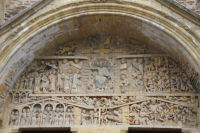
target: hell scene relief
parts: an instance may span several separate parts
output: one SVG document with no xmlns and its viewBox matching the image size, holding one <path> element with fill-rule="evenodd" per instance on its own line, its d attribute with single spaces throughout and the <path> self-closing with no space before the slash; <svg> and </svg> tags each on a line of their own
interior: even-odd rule
<svg viewBox="0 0 200 133">
<path fill-rule="evenodd" d="M 40 54 L 26 70 L 16 83 L 10 93 L 10 117 L 9 124 L 11 127 L 36 126 L 51 126 L 55 127 L 60 126 L 92 126 L 99 125 L 103 126 L 112 125 L 144 126 L 148 125 L 169 126 L 196 126 L 198 122 L 197 117 L 198 113 L 197 108 L 198 100 L 198 96 L 190 96 L 195 93 L 194 86 L 185 71 L 183 71 L 178 63 L 168 56 L 153 49 L 149 51 L 147 45 L 139 45 L 138 42 L 123 40 L 121 38 L 107 37 L 94 38 L 96 37 L 85 40 L 70 42 L 57 48 L 54 52 L 45 52 L 49 55 Z"/>
</svg>

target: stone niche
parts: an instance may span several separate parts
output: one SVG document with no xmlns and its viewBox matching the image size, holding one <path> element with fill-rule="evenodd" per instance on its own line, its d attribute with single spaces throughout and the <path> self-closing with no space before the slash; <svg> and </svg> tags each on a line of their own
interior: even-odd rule
<svg viewBox="0 0 200 133">
<path fill-rule="evenodd" d="M 96 35 L 85 38 L 66 42 L 66 43 L 44 51 L 37 57 L 16 82 L 13 88 L 9 92 L 10 96 L 9 111 L 9 119 L 8 124 L 12 129 L 42 127 L 69 127 L 73 128 L 98 127 L 115 127 L 119 128 L 138 127 L 180 128 L 184 127 L 193 128 L 197 127 L 199 120 L 197 119 L 199 115 L 198 106 L 199 95 L 197 95 L 193 84 L 187 74 L 177 62 L 170 57 L 163 51 L 130 38 L 114 35 Z"/>
</svg>

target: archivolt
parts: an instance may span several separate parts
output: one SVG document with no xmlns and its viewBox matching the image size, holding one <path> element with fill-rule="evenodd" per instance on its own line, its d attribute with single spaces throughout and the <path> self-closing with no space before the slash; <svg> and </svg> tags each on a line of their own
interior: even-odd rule
<svg viewBox="0 0 200 133">
<path fill-rule="evenodd" d="M 167 37 L 168 36 L 177 42 L 173 44 L 166 43 L 169 39 L 160 37 L 160 41 L 156 42 L 162 47 L 167 48 L 168 52 L 173 57 L 183 62 L 187 62 L 191 64 L 196 71 L 200 73 L 200 52 L 199 37 L 196 33 L 192 31 L 192 27 L 189 27 L 174 17 L 166 13 L 149 6 L 140 4 L 136 2 L 127 2 L 126 0 L 116 1 L 112 1 L 96 3 L 89 1 L 82 1 L 77 0 L 76 3 L 71 3 L 49 11 L 39 15 L 33 18 L 29 17 L 21 25 L 16 19 L 16 26 L 9 29 L 10 24 L 2 28 L 0 33 L 2 36 L 8 32 L 12 33 L 6 37 L 4 42 L 1 42 L 3 45 L 0 51 L 1 58 L 0 73 L 1 77 L 0 82 L 2 85 L 8 77 L 12 80 L 8 84 L 13 84 L 18 76 L 22 71 L 34 58 L 35 52 L 45 46 L 44 42 L 37 43 L 33 41 L 33 37 L 39 37 L 38 35 L 45 32 L 45 31 L 58 24 L 67 22 L 68 20 L 72 20 L 76 18 L 80 18 L 83 16 L 108 15 L 119 16 L 123 16 L 128 18 L 132 18 L 140 21 L 143 23 L 151 25 L 155 27 L 160 31 L 165 33 Z M 19 62 L 23 58 L 31 58 L 28 60 L 24 60 L 25 64 L 20 69 L 13 72 L 12 64 Z M 146 34 L 152 41 L 151 35 Z M 38 47 L 35 47 L 30 50 L 35 44 Z M 48 40 L 48 36 L 46 36 L 46 40 Z M 197 24 L 190 22 L 195 25 Z M 198 27 L 200 31 L 200 27 L 198 26 Z"/>
</svg>

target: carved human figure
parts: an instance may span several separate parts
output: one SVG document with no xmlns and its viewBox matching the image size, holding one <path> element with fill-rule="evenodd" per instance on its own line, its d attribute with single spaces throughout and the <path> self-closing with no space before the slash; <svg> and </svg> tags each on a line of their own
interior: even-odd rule
<svg viewBox="0 0 200 133">
<path fill-rule="evenodd" d="M 103 97 L 103 98 L 100 99 L 100 106 L 102 107 L 106 107 L 104 108 L 108 109 L 106 108 L 110 106 L 108 98 Z"/>
<path fill-rule="evenodd" d="M 42 74 L 40 74 L 36 73 L 35 76 L 35 82 L 34 89 L 34 93 L 40 93 L 41 83 L 41 78 Z"/>
<path fill-rule="evenodd" d="M 102 111 L 102 115 L 103 121 L 100 123 L 107 124 L 111 124 L 118 125 L 122 123 L 122 113 L 120 109 L 116 109 L 118 110 L 109 111 L 105 111 L 107 110 Z"/>
<path fill-rule="evenodd" d="M 51 106 L 53 105 L 47 104 L 45 107 L 43 114 L 43 124 L 47 125 L 51 125 L 52 123 L 53 107 Z"/>
<path fill-rule="evenodd" d="M 25 78 L 24 83 L 24 89 L 26 89 L 26 90 L 30 88 L 28 88 L 29 86 L 29 82 L 28 78 Z"/>
<path fill-rule="evenodd" d="M 95 125 L 99 124 L 99 111 L 96 109 L 94 109 L 93 120 L 93 124 Z"/>
<path fill-rule="evenodd" d="M 60 61 L 59 68 L 60 72 L 63 73 L 67 73 L 67 68 L 68 70 L 69 63 L 67 59 L 64 59 L 62 63 Z"/>
<path fill-rule="evenodd" d="M 27 118 L 26 117 L 26 109 L 24 107 L 22 110 L 20 122 L 21 125 L 25 125 L 26 123 Z"/>
<path fill-rule="evenodd" d="M 64 107 L 60 107 L 59 110 L 58 123 L 58 125 L 63 125 L 64 121 Z"/>
<path fill-rule="evenodd" d="M 36 104 L 33 109 L 32 114 L 31 124 L 34 125 L 39 125 L 40 124 L 42 119 L 40 118 L 42 118 L 42 114 L 41 105 L 37 104 Z"/>
<path fill-rule="evenodd" d="M 71 108 L 67 108 L 67 110 L 65 116 L 65 123 L 68 125 L 73 124 L 74 118 L 74 114 Z"/>
<path fill-rule="evenodd" d="M 20 103 L 24 103 L 27 99 L 26 98 L 26 94 L 24 93 L 19 94 L 21 95 L 20 98 Z"/>
<path fill-rule="evenodd" d="M 93 81 L 93 78 L 90 77 L 89 81 L 88 79 L 88 84 L 87 89 L 89 92 L 93 92 L 95 87 L 95 85 Z"/>
<path fill-rule="evenodd" d="M 127 90 L 130 83 L 129 82 L 126 75 L 124 74 L 121 75 L 121 80 L 120 87 L 121 93 L 125 93 L 126 89 Z"/>
<path fill-rule="evenodd" d="M 30 108 L 26 108 L 26 125 L 29 125 L 31 121 L 31 115 Z"/>
<path fill-rule="evenodd" d="M 89 111 L 88 124 L 92 125 L 93 123 L 94 125 L 94 111 L 92 110 Z"/>
<path fill-rule="evenodd" d="M 14 102 L 12 103 L 17 104 L 20 102 L 20 98 L 19 93 L 15 93 L 14 96 Z"/>
<path fill-rule="evenodd" d="M 150 58 L 144 58 L 145 62 L 145 67 L 146 71 L 150 71 L 149 72 L 153 70 L 154 70 L 154 64 L 152 60 L 152 58 L 148 57 Z"/>
<path fill-rule="evenodd" d="M 50 84 L 49 89 L 49 91 L 55 93 L 56 91 L 56 75 L 54 74 L 56 74 L 55 70 L 54 70 L 50 72 L 49 77 Z"/>
<path fill-rule="evenodd" d="M 10 120 L 10 125 L 14 126 L 18 125 L 19 119 L 19 111 L 17 110 L 13 110 L 11 111 Z"/>
<path fill-rule="evenodd" d="M 64 88 L 64 74 L 62 74 L 60 70 L 57 72 L 57 87 L 58 91 L 57 89 L 58 92 L 65 91 L 63 90 Z"/>
<path fill-rule="evenodd" d="M 155 57 L 152 59 L 153 65 L 156 71 L 158 71 L 161 64 L 161 58 L 159 57 Z"/>
<path fill-rule="evenodd" d="M 113 121 L 115 125 L 118 125 L 122 123 L 122 113 L 121 109 L 118 109 L 113 111 L 113 116 L 112 121 Z"/>
<path fill-rule="evenodd" d="M 108 112 L 105 110 L 101 110 L 100 120 L 100 124 L 103 125 L 109 124 L 108 123 L 108 121 L 107 116 L 109 112 Z"/>
<path fill-rule="evenodd" d="M 104 62 L 105 61 L 101 60 L 96 64 L 98 64 L 97 67 L 97 72 L 95 76 L 95 84 L 98 91 L 102 91 L 106 89 L 107 89 L 108 85 L 107 87 L 107 84 L 111 78 L 110 72 L 108 70 L 105 66 Z"/>
<path fill-rule="evenodd" d="M 174 110 L 172 118 L 172 119 L 176 124 L 179 120 L 180 121 L 179 115 L 180 111 L 177 106 Z"/>
<path fill-rule="evenodd" d="M 127 70 L 128 66 L 127 67 L 127 62 L 125 58 L 122 58 L 120 61 L 121 65 L 120 63 L 120 70 L 122 71 L 123 70 Z"/>
<path fill-rule="evenodd" d="M 30 74 L 28 81 L 29 81 L 28 84 L 28 89 L 32 90 L 33 88 L 34 83 L 34 79 L 33 74 Z"/>
<path fill-rule="evenodd" d="M 182 110 L 182 121 L 185 125 L 188 121 L 188 119 L 189 115 L 188 117 L 189 113 L 189 109 L 186 107 L 185 106 Z"/>
<path fill-rule="evenodd" d="M 133 125 L 139 125 L 140 124 L 140 120 L 139 116 L 140 106 L 136 105 L 138 104 L 134 104 L 130 106 L 129 120 L 130 124 Z"/>
<path fill-rule="evenodd" d="M 114 97 L 113 96 L 112 105 L 117 105 L 121 104 L 121 98 L 118 96 Z"/>
<path fill-rule="evenodd" d="M 129 69 L 129 73 L 131 74 L 132 84 L 133 88 L 142 88 L 143 86 L 143 63 L 142 65 L 143 61 L 142 59 L 133 59 L 131 63 L 131 67 Z"/>
<path fill-rule="evenodd" d="M 38 116 L 35 108 L 34 108 L 32 113 L 31 124 L 32 125 L 36 125 L 40 123 L 38 121 L 37 123 L 37 118 Z"/>
<path fill-rule="evenodd" d="M 57 106 L 55 110 L 54 117 L 53 124 L 58 125 L 59 121 L 59 112 L 60 114 L 59 109 Z"/>
<path fill-rule="evenodd" d="M 22 88 L 20 89 L 28 89 L 28 80 L 23 74 L 22 78 L 22 82 L 21 86 Z"/>
<path fill-rule="evenodd" d="M 43 93 L 46 93 L 48 91 L 49 87 L 49 80 L 47 76 L 49 75 L 46 73 L 44 73 L 42 74 L 41 85 Z"/>
<path fill-rule="evenodd" d="M 134 58 L 136 59 L 133 59 L 131 65 L 132 63 L 132 69 L 139 74 L 143 74 L 143 59 L 137 58 L 139 59 Z"/>
<path fill-rule="evenodd" d="M 162 122 L 166 121 L 165 120 L 165 112 L 164 111 L 165 103 L 162 102 L 158 104 L 156 110 L 155 114 L 156 112 L 156 120 Z"/>
<path fill-rule="evenodd" d="M 29 125 L 30 123 L 30 109 L 27 107 L 23 108 L 22 111 L 20 120 L 20 124 L 23 125 Z"/>
<path fill-rule="evenodd" d="M 155 88 L 153 84 L 153 80 L 149 78 L 147 79 L 145 79 L 145 85 L 144 85 L 146 89 L 147 92 L 155 92 Z"/>
<path fill-rule="evenodd" d="M 58 104 L 56 107 L 55 111 L 54 116 L 53 124 L 60 125 L 62 125 L 64 121 L 64 108 L 62 104 Z"/>
<path fill-rule="evenodd" d="M 148 115 L 149 112 L 147 108 L 147 102 L 143 102 L 141 105 L 141 107 L 139 113 L 140 120 L 140 124 L 144 125 L 148 125 L 149 123 L 149 113 Z"/>
<path fill-rule="evenodd" d="M 71 71 L 69 68 L 68 72 L 70 72 L 66 74 L 64 78 L 64 92 L 66 93 L 70 93 L 71 86 L 72 80 L 71 75 Z"/>
<path fill-rule="evenodd" d="M 63 71 L 62 70 L 62 66 L 64 61 L 60 60 L 58 62 L 57 72 L 58 70 L 61 74 Z"/>
<path fill-rule="evenodd" d="M 81 113 L 81 124 L 83 125 L 87 125 L 88 124 L 88 120 L 89 116 L 85 109 L 83 109 Z"/>
<path fill-rule="evenodd" d="M 75 72 L 73 76 L 72 89 L 78 91 L 81 86 L 81 78 L 79 70 L 76 74 Z"/>
<path fill-rule="evenodd" d="M 159 86 L 157 86 L 160 92 L 163 92 L 165 88 L 165 86 L 164 79 L 165 81 L 164 76 L 163 78 L 161 71 L 159 74 L 159 78 L 157 84 Z"/>
<path fill-rule="evenodd" d="M 81 68 L 81 64 L 79 60 L 80 59 L 74 59 L 74 61 L 71 65 L 77 69 L 79 72 Z"/>
</svg>

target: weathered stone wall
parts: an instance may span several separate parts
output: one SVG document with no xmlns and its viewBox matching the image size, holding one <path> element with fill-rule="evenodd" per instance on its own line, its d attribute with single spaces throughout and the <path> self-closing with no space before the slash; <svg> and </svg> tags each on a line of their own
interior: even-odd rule
<svg viewBox="0 0 200 133">
<path fill-rule="evenodd" d="M 37 1 L 38 0 L 7 0 L 6 6 L 5 19 L 6 20 L 7 20 L 18 13 L 22 10 L 33 4 L 33 3 Z"/>
<path fill-rule="evenodd" d="M 198 13 L 199 15 L 200 13 L 200 0 L 176 0 L 179 2 L 187 8 L 193 11 Z"/>
<path fill-rule="evenodd" d="M 177 56 L 177 61 L 180 57 L 180 61 L 191 61 L 189 64 L 190 67 L 196 67 L 198 71 L 200 65 L 199 58 L 200 60 L 199 44 L 199 22 L 197 18 L 186 12 L 169 4 L 169 5 L 164 2 L 153 0 L 124 0 L 120 3 L 118 3 L 114 0 L 106 3 L 99 3 L 91 2 L 91 0 L 80 0 L 79 3 L 75 0 L 65 0 L 59 1 L 55 0 L 45 7 L 43 6 L 34 7 L 31 11 L 16 19 L 9 23 L 0 30 L 0 36 L 1 34 L 0 43 L 1 48 L 0 57 L 1 78 L 2 84 L 6 73 L 8 72 L 8 77 L 14 82 L 12 75 L 20 75 L 23 70 L 31 62 L 30 58 L 34 58 L 38 53 L 37 49 L 49 48 L 50 45 L 55 46 L 65 39 L 72 39 L 79 37 L 83 34 L 90 35 L 89 33 L 106 33 L 106 30 L 115 32 L 116 34 L 121 33 L 131 35 L 138 39 L 139 31 L 143 31 L 139 40 L 145 41 L 151 44 L 155 44 L 156 47 L 169 46 L 167 50 L 170 51 L 170 55 Z M 106 19 L 106 17 L 98 16 L 98 14 L 110 14 L 114 12 L 115 16 L 112 16 L 112 19 Z M 116 19 L 116 16 L 120 14 L 126 14 L 126 17 L 120 19 Z M 83 16 L 89 15 L 90 13 L 94 13 L 93 17 L 85 19 Z M 128 24 L 128 30 L 123 25 Z M 173 40 L 173 38 L 179 40 L 179 43 Z M 5 87 L 0 87 L 3 90 L 8 89 Z M 132 17 L 135 19 L 128 19 L 128 17 Z M 60 24 L 54 25 L 51 23 L 58 23 Z M 76 16 L 80 19 L 75 19 L 74 16 Z M 140 19 L 139 19 L 134 16 L 140 16 Z M 64 22 L 61 25 L 59 22 L 60 21 Z M 44 0 L 42 4 L 48 0 Z M 84 1 L 83 5 L 80 1 Z M 131 1 L 130 3 L 126 3 L 127 1 Z M 112 26 L 112 30 L 108 28 Z M 196 60 L 196 64 L 192 62 Z M 138 20 L 140 21 L 132 21 L 134 20 Z M 134 31 L 134 35 L 131 31 Z M 3 122 L 6 124 L 9 122 Z M 4 132 L 2 129 L 0 132 Z"/>
<path fill-rule="evenodd" d="M 35 2 L 39 0 L 7 0 L 6 5 L 5 19 L 4 17 L 3 19 L 7 20 L 18 13 L 22 10 L 33 4 Z M 200 13 L 200 0 L 175 0 L 179 2 L 187 8 L 193 11 L 198 13 L 199 15 Z M 1 9 L 0 14 L 2 13 L 5 14 L 2 11 Z M 2 5 L 1 3 L 0 6 Z M 0 0 L 2 1 L 4 0 Z"/>
<path fill-rule="evenodd" d="M 0 0 L 0 23 L 2 23 L 4 21 L 5 17 L 5 0 Z"/>
</svg>

